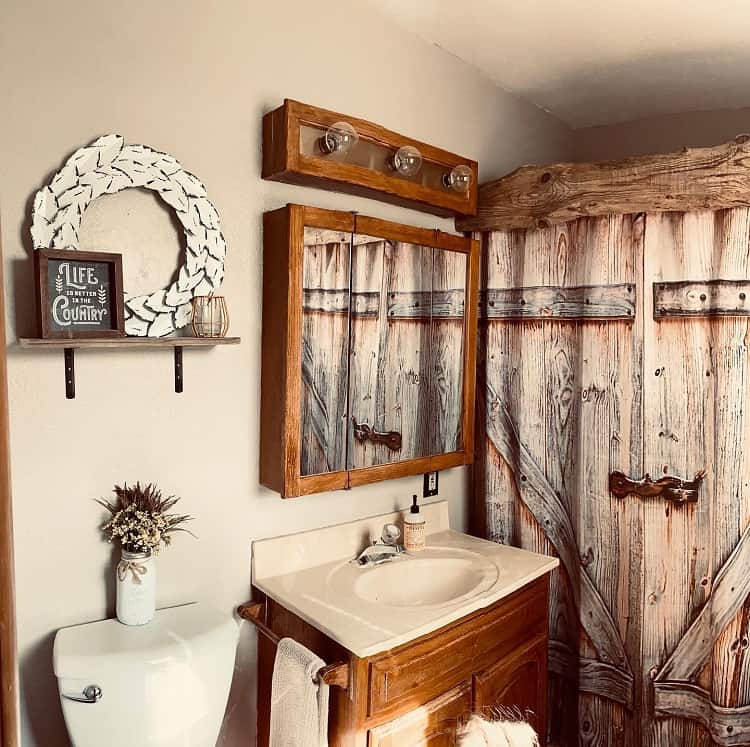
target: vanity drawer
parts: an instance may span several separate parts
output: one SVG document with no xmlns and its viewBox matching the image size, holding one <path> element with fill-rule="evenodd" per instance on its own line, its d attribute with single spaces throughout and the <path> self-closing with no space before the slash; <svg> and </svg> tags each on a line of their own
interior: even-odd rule
<svg viewBox="0 0 750 747">
<path fill-rule="evenodd" d="M 480 611 L 458 623 L 454 623 L 414 641 L 372 658 L 369 665 L 368 715 L 371 717 L 415 707 L 451 687 L 470 677 L 473 672 L 485 668 L 488 660 L 498 659 L 533 637 L 547 633 L 547 593 L 548 581 L 546 575 L 490 607 Z"/>
</svg>

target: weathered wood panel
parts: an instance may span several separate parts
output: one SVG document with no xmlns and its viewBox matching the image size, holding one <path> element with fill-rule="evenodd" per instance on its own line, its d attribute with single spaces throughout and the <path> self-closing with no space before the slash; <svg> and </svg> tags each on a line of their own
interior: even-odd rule
<svg viewBox="0 0 750 747">
<path fill-rule="evenodd" d="M 321 313 L 316 310 L 302 309 L 302 337 L 301 448 L 301 475 L 307 475 L 327 473 L 346 469 L 347 356 L 349 336 L 348 316 Z M 321 230 L 306 227 L 303 257 L 303 287 L 316 290 L 320 295 L 327 295 L 339 288 L 347 286 L 349 281 L 349 259 L 350 233 L 326 230 L 325 235 L 330 241 L 326 244 L 310 243 L 318 240 Z"/>
<path fill-rule="evenodd" d="M 468 263 L 466 254 L 435 248 L 432 252 L 432 298 L 431 307 L 433 311 L 430 342 L 429 403 L 430 454 L 448 453 L 463 449 L 464 345 L 465 336 L 464 311 L 466 294 Z M 450 298 L 452 314 L 434 313 L 445 308 L 444 298 Z M 460 310 L 460 316 L 454 312 Z"/>
<path fill-rule="evenodd" d="M 389 293 L 386 307 L 388 319 L 394 321 L 401 319 L 428 320 L 432 318 L 464 320 L 465 290 L 462 286 L 457 288 L 428 291 L 393 291 Z M 348 287 L 337 289 L 305 288 L 303 294 L 304 311 L 337 314 L 347 314 L 351 308 L 351 316 L 377 316 L 380 310 L 380 293 L 374 291 L 349 294 Z M 465 255 L 457 255 L 463 258 L 465 263 Z"/>
<path fill-rule="evenodd" d="M 355 316 L 351 320 L 350 412 L 353 419 L 381 432 L 397 432 L 401 434 L 402 447 L 395 452 L 384 444 L 355 439 L 351 428 L 349 436 L 349 468 L 353 469 L 391 463 L 429 455 L 429 415 L 430 317 L 389 318 L 388 305 L 392 294 L 418 294 L 427 298 L 431 292 L 432 250 L 422 246 L 370 237 L 370 241 L 358 243 L 352 250 L 352 291 L 354 295 L 376 293 L 380 304 L 376 316 Z"/>
<path fill-rule="evenodd" d="M 542 166 L 525 166 L 500 179 L 480 186 L 477 216 L 456 219 L 457 229 L 464 231 L 489 231 L 533 228 L 562 223 L 584 217 L 667 211 L 715 210 L 750 205 L 750 137 L 743 135 L 728 143 L 713 147 L 689 149 L 667 155 L 649 155 L 617 161 L 593 163 L 559 163 Z"/>
<path fill-rule="evenodd" d="M 683 317 L 750 316 L 750 280 L 709 280 L 701 281 L 687 280 L 667 283 L 655 283 L 653 287 L 654 301 L 654 318 Z"/>
<path fill-rule="evenodd" d="M 482 363 L 488 386 L 478 388 L 486 398 L 483 428 L 488 445 L 480 487 L 489 530 L 494 536 L 542 552 L 555 548 L 564 566 L 553 582 L 550 628 L 555 645 L 575 652 L 587 664 L 573 674 L 577 686 L 552 676 L 550 695 L 559 718 L 552 723 L 552 739 L 562 744 L 629 745 L 637 743 L 639 721 L 629 714 L 634 692 L 630 660 L 638 662 L 640 589 L 639 510 L 637 501 L 611 499 L 606 488 L 608 471 L 624 464 L 635 470 L 640 469 L 640 439 L 631 444 L 631 418 L 639 413 L 640 344 L 637 337 L 640 321 L 634 305 L 633 325 L 593 320 L 583 323 L 552 319 L 515 321 L 487 319 Z M 489 293 L 533 286 L 634 286 L 642 248 L 642 217 L 632 216 L 590 220 L 537 231 L 498 232 L 485 239 L 484 287 Z M 597 449 L 582 449 L 585 443 L 597 443 Z M 569 718 L 578 710 L 577 722 Z"/>
<path fill-rule="evenodd" d="M 615 285 L 565 287 L 543 286 L 502 289 L 498 288 L 487 289 L 481 295 L 481 307 L 480 318 L 491 319 L 616 319 L 631 321 L 635 318 L 636 289 L 634 284 L 613 284 Z"/>
<path fill-rule="evenodd" d="M 693 687 L 703 686 L 715 707 L 738 708 L 750 701 L 745 685 L 748 668 L 737 642 L 747 635 L 747 620 L 743 608 L 746 592 L 734 600 L 733 608 L 728 608 L 726 596 L 716 593 L 721 576 L 713 577 L 726 561 L 748 523 L 748 499 L 744 496 L 749 477 L 744 445 L 748 439 L 747 406 L 747 319 L 724 317 L 654 323 L 648 342 L 646 377 L 653 376 L 645 409 L 654 415 L 646 424 L 646 438 L 657 444 L 647 470 L 708 467 L 708 474 L 696 505 L 666 512 L 655 507 L 648 507 L 646 525 L 651 547 L 661 549 L 661 568 L 651 568 L 644 640 L 644 667 L 660 680 L 692 668 Z M 648 216 L 645 281 L 658 283 L 748 276 L 748 210 Z M 713 732 L 688 709 L 682 714 L 672 705 L 669 712 L 680 718 L 656 719 L 646 743 L 655 745 L 665 738 L 691 740 L 697 744 L 710 743 Z M 709 618 L 722 628 L 712 628 L 708 639 L 696 640 L 696 633 L 709 633 L 704 622 Z M 741 585 L 725 586 L 724 593 L 741 595 Z M 659 673 L 659 666 L 668 655 L 667 666 Z"/>
</svg>

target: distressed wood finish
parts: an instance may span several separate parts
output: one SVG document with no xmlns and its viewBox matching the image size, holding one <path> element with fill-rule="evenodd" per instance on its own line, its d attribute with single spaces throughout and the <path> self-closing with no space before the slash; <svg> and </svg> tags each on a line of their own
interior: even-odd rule
<svg viewBox="0 0 750 747">
<path fill-rule="evenodd" d="M 472 463 L 473 441 L 479 257 L 479 243 L 467 238 L 340 212 L 290 205 L 264 217 L 264 293 L 261 428 L 261 482 L 288 498 Z"/>
<path fill-rule="evenodd" d="M 748 409 L 746 318 L 693 318 L 653 324 L 654 333 L 647 338 L 645 376 L 651 382 L 644 408 L 645 440 L 658 445 L 643 468 L 652 471 L 689 472 L 704 466 L 710 467 L 696 504 L 667 512 L 655 505 L 646 507 L 647 548 L 664 553 L 660 569 L 647 564 L 645 617 L 644 670 L 649 678 L 678 679 L 695 654 L 703 653 L 700 671 L 692 671 L 685 680 L 710 694 L 709 701 L 721 708 L 739 707 L 749 702 L 748 664 L 740 643 L 748 633 L 748 622 L 739 585 L 720 586 L 721 575 L 717 573 L 729 558 L 750 521 L 750 506 L 745 492 L 750 469 L 745 451 L 750 425 L 745 415 Z M 748 276 L 748 236 L 750 232 L 750 212 L 746 208 L 723 211 L 649 215 L 644 281 L 657 283 Z M 671 707 L 672 719 L 657 718 L 645 744 L 657 746 L 660 739 L 686 739 L 709 745 L 712 731 L 687 708 L 683 713 Z M 723 626 L 697 647 L 691 633 L 691 625 L 708 617 Z M 738 594 L 734 607 L 727 607 L 727 596 Z M 660 674 L 665 652 L 669 655 L 665 672 Z"/>
<path fill-rule="evenodd" d="M 540 723 L 546 723 L 546 617 L 549 589 L 549 576 L 543 576 L 494 604 L 474 612 L 457 621 L 393 649 L 365 658 L 359 658 L 298 617 L 254 588 L 255 603 L 242 606 L 265 633 L 258 638 L 258 686 L 257 691 L 258 747 L 268 747 L 269 736 L 271 684 L 276 644 L 281 637 L 290 636 L 309 648 L 325 661 L 348 663 L 347 691 L 335 686 L 330 692 L 329 743 L 332 747 L 372 747 L 376 745 L 404 747 L 420 744 L 452 746 L 455 726 L 472 712 L 479 712 L 493 698 L 504 697 L 503 706 L 531 710 Z M 441 736 L 435 722 L 442 722 L 448 733 Z M 518 678 L 524 673 L 530 679 L 522 685 Z M 541 747 L 547 743 L 541 734 Z"/>
<path fill-rule="evenodd" d="M 653 287 L 654 301 L 654 318 L 683 317 L 744 316 L 750 316 L 750 303 L 747 299 L 750 294 L 750 280 L 720 280 L 692 281 L 688 280 L 679 282 L 655 283 Z"/>
<path fill-rule="evenodd" d="M 0 746 L 5 747 L 18 747 L 18 673 L 16 643 L 15 598 L 12 509 L 8 418 L 7 359 L 4 351 L 0 359 Z M 5 350 L 5 300 L 0 296 L 0 349 Z M 2 248 L 0 244 L 0 288 L 4 288 L 3 277 Z"/>
<path fill-rule="evenodd" d="M 477 202 L 478 166 L 474 161 L 399 134 L 371 122 L 286 99 L 281 107 L 265 115 L 263 119 L 263 178 L 369 197 L 443 216 L 475 215 Z M 343 120 L 352 125 L 360 136 L 359 150 L 370 150 L 363 160 L 353 153 L 346 156 L 327 156 L 304 148 L 300 135 L 302 130 L 310 125 L 320 128 L 318 135 L 323 135 L 327 127 Z M 427 183 L 426 179 L 406 179 L 387 168 L 388 157 L 405 144 L 417 147 L 423 157 L 422 173 L 429 171 L 433 178 Z M 440 181 L 441 175 L 462 164 L 469 166 L 473 173 L 472 185 L 466 195 L 445 188 Z"/>
<path fill-rule="evenodd" d="M 463 286 L 448 290 L 414 291 L 393 291 L 388 294 L 386 310 L 389 320 L 407 319 L 428 320 L 432 318 L 463 319 L 464 314 L 466 290 Z M 380 309 L 380 294 L 374 291 L 366 292 L 350 293 L 348 288 L 332 289 L 309 288 L 304 287 L 304 312 L 321 312 L 333 314 L 351 314 L 351 316 L 377 316 Z"/>
<path fill-rule="evenodd" d="M 639 383 L 642 317 L 636 306 L 630 324 L 598 318 L 526 320 L 488 318 L 483 326 L 485 340 L 479 390 L 481 415 L 477 435 L 484 435 L 486 453 L 477 475 L 478 499 L 491 537 L 536 551 L 560 554 L 562 570 L 553 574 L 550 611 L 551 663 L 549 695 L 556 717 L 550 724 L 551 743 L 593 745 L 636 745 L 640 734 L 638 691 L 631 663 L 639 660 L 642 557 L 640 542 L 642 507 L 632 497 L 621 501 L 607 494 L 608 473 L 625 465 L 636 474 L 642 468 L 639 430 L 631 425 L 640 413 Z M 535 231 L 498 232 L 485 237 L 483 286 L 489 292 L 532 287 L 635 286 L 643 249 L 643 216 L 589 218 Z M 597 443 L 596 449 L 581 449 L 581 443 Z"/>
<path fill-rule="evenodd" d="M 539 230 L 499 232 L 488 236 L 485 283 L 488 290 L 580 282 L 579 267 L 597 283 L 643 283 L 632 326 L 591 320 L 486 320 L 483 367 L 486 377 L 479 409 L 487 448 L 481 460 L 481 504 L 489 537 L 540 550 L 550 543 L 560 555 L 564 572 L 553 586 L 551 614 L 550 696 L 554 710 L 564 714 L 572 705 L 561 679 L 579 692 L 578 724 L 565 723 L 558 735 L 560 743 L 657 747 L 668 745 L 746 745 L 750 739 L 750 583 L 747 571 L 750 560 L 750 461 L 745 444 L 750 443 L 747 315 L 734 313 L 750 271 L 750 208 L 588 218 Z M 609 613 L 635 679 L 630 682 L 616 660 L 607 660 L 619 645 L 597 629 L 612 630 Z M 658 318 L 655 303 L 685 313 L 667 322 Z M 608 496 L 606 465 L 621 472 Z M 652 481 L 630 481 L 626 475 L 655 475 Z M 654 493 L 665 487 L 676 503 Z M 683 481 L 668 475 L 697 476 Z"/>
<path fill-rule="evenodd" d="M 429 456 L 429 367 L 431 319 L 428 314 L 412 320 L 393 320 L 388 313 L 388 301 L 392 294 L 402 292 L 429 294 L 431 286 L 432 249 L 423 245 L 373 237 L 372 243 L 358 245 L 352 252 L 352 290 L 354 294 L 377 292 L 380 300 L 379 312 L 373 317 L 353 317 L 351 323 L 350 391 L 350 411 L 352 419 L 379 432 L 401 433 L 401 449 L 395 452 L 384 443 L 357 439 L 352 428 L 349 433 L 349 469 L 359 469 Z"/>
<path fill-rule="evenodd" d="M 301 476 L 346 471 L 347 403 L 349 332 L 348 307 L 347 302 L 343 313 L 329 313 L 305 304 L 302 311 L 302 385 L 300 438 L 301 442 Z M 302 280 L 305 299 L 309 290 L 319 295 L 330 296 L 340 288 L 348 288 L 350 269 L 350 250 L 351 232 L 328 232 L 327 243 L 317 245 L 319 229 L 305 226 L 304 233 L 302 268 Z"/>
<path fill-rule="evenodd" d="M 544 286 L 502 289 L 498 288 L 487 289 L 481 293 L 483 319 L 527 319 L 531 320 L 554 319 L 567 320 L 590 319 L 618 319 L 632 322 L 635 317 L 636 290 L 634 284 L 616 284 L 614 285 L 566 287 Z"/>
<path fill-rule="evenodd" d="M 456 229 L 464 231 L 489 231 L 534 228 L 589 217 L 645 212 L 711 210 L 746 206 L 750 200 L 750 138 L 743 134 L 731 142 L 714 147 L 689 149 L 666 155 L 649 155 L 617 161 L 594 163 L 558 163 L 545 166 L 523 166 L 505 177 L 480 186 L 477 216 L 456 219 Z"/>
</svg>

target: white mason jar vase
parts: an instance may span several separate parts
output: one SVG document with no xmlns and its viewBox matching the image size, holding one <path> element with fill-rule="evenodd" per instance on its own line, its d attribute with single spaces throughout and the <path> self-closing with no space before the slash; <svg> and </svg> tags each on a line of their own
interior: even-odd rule
<svg viewBox="0 0 750 747">
<path fill-rule="evenodd" d="M 117 618 L 122 624 L 135 626 L 148 624 L 155 616 L 156 600 L 156 562 L 154 556 L 149 552 L 135 553 L 122 550 L 121 559 L 116 568 L 116 581 L 117 585 L 116 604 L 116 610 Z"/>
</svg>

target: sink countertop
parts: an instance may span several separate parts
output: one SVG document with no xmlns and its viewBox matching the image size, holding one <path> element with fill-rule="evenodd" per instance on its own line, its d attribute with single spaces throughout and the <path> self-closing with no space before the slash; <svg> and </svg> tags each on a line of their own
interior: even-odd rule
<svg viewBox="0 0 750 747">
<path fill-rule="evenodd" d="M 387 565 L 364 568 L 349 563 L 356 553 L 349 554 L 345 557 L 273 576 L 254 577 L 254 585 L 265 594 L 358 656 L 371 656 L 420 637 L 480 609 L 486 608 L 560 565 L 558 559 L 472 537 L 443 527 L 447 524 L 447 511 L 443 511 L 445 521 L 437 522 L 439 530 L 427 535 L 427 549 L 421 553 L 407 554 Z M 390 579 L 398 579 L 397 567 L 416 561 L 462 556 L 481 556 L 481 581 L 470 592 L 444 603 L 432 603 L 415 606 L 368 601 L 353 592 L 354 585 L 366 576 L 388 566 Z"/>
</svg>

